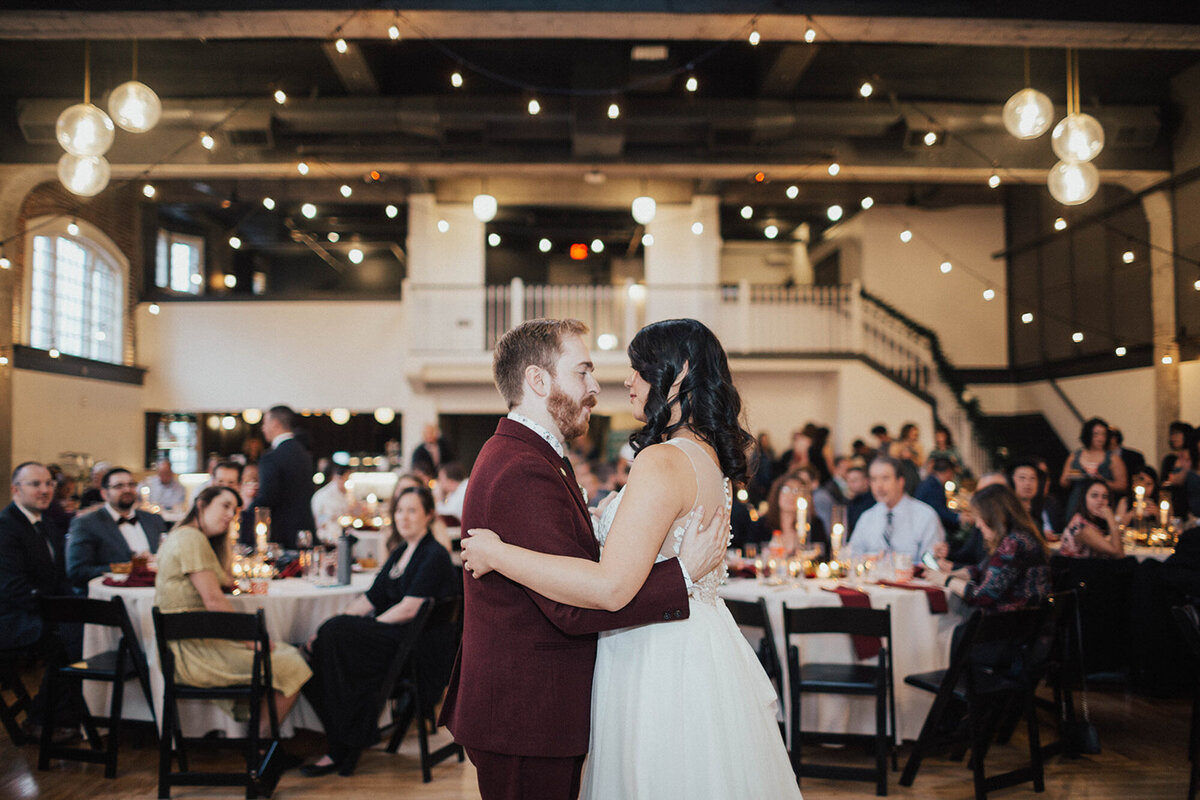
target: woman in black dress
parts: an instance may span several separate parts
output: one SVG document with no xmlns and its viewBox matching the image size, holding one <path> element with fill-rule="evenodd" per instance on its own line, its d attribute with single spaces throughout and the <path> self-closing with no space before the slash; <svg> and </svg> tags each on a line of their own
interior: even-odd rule
<svg viewBox="0 0 1200 800">
<path fill-rule="evenodd" d="M 378 741 L 378 709 L 375 705 L 380 679 L 392 660 L 398 641 L 404 637 L 404 625 L 414 618 L 426 598 L 447 598 L 461 591 L 461 581 L 446 550 L 433 537 L 429 528 L 436 516 L 433 497 L 427 488 L 407 488 L 396 495 L 392 511 L 393 525 L 401 540 L 382 567 L 370 590 L 349 607 L 346 613 L 325 621 L 311 643 L 313 677 L 304 690 L 321 717 L 327 737 L 327 753 L 315 763 L 301 768 L 302 775 L 314 777 L 337 771 L 343 776 L 352 774 L 362 750 Z M 449 657 L 453 659 L 453 642 L 448 641 Z"/>
</svg>

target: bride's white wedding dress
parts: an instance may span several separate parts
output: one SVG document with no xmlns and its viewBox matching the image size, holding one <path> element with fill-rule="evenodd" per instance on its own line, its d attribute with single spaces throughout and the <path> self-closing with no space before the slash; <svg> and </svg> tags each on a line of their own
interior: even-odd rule
<svg viewBox="0 0 1200 800">
<path fill-rule="evenodd" d="M 583 777 L 581 800 L 713 800 L 802 798 L 776 721 L 777 694 L 756 657 L 717 593 L 725 573 L 723 566 L 695 581 L 688 619 L 634 627 L 600 634 L 593 686 L 590 750 Z M 730 502 L 730 484 L 701 446 L 684 438 L 668 441 L 689 456 L 696 474 L 697 498 L 691 512 L 675 522 L 656 560 L 676 556 L 689 518 L 699 505 L 709 510 Z M 596 536 L 603 546 L 622 497 L 620 493 L 608 505 L 596 526 Z"/>
</svg>

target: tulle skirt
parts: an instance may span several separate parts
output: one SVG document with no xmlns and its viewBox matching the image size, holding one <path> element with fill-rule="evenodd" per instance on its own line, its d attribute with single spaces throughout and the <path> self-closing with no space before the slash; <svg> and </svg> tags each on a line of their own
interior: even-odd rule
<svg viewBox="0 0 1200 800">
<path fill-rule="evenodd" d="M 733 800 L 737 798 L 801 798 L 778 725 L 776 692 L 756 657 L 721 600 L 714 605 L 692 599 L 689 619 L 612 631 L 600 636 L 593 687 L 591 739 L 581 795 L 582 800 Z"/>
</svg>

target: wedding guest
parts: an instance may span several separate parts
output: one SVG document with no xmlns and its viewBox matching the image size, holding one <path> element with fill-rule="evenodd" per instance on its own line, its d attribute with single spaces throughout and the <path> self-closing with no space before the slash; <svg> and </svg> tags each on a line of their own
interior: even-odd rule
<svg viewBox="0 0 1200 800">
<path fill-rule="evenodd" d="M 899 440 L 891 444 L 890 453 L 893 457 L 900 459 L 902 464 L 906 461 L 913 466 L 911 472 L 906 468 L 905 474 L 906 481 L 912 479 L 906 491 L 913 494 L 919 481 L 919 468 L 925 463 L 923 449 L 919 442 L 920 432 L 919 427 L 914 423 L 910 422 L 903 425 L 901 429 Z"/>
<path fill-rule="evenodd" d="M 438 425 L 430 423 L 423 426 L 422 441 L 414 450 L 411 459 L 411 469 L 430 476 L 435 476 L 443 464 L 453 460 L 453 453 L 447 441 L 442 435 Z"/>
<path fill-rule="evenodd" d="M 760 533 L 752 538 L 762 541 L 770 540 L 776 532 L 780 533 L 783 546 L 788 554 L 795 552 L 799 546 L 797 525 L 798 517 L 797 500 L 803 497 L 807 500 L 808 545 L 821 545 L 825 550 L 829 543 L 828 534 L 823 522 L 816 514 L 811 497 L 817 472 L 810 466 L 788 472 L 773 483 L 768 498 L 767 514 L 760 518 Z"/>
<path fill-rule="evenodd" d="M 1099 418 L 1092 418 L 1083 423 L 1080 436 L 1081 448 L 1076 450 L 1066 462 L 1060 480 L 1060 485 L 1070 491 L 1065 514 L 1071 518 L 1080 509 L 1085 486 L 1097 479 L 1103 479 L 1110 492 L 1124 492 L 1128 485 L 1126 468 L 1119 457 L 1108 449 L 1109 427 L 1105 421 Z"/>
<path fill-rule="evenodd" d="M 868 460 L 868 462 L 878 455 L 889 455 L 893 442 L 887 427 L 882 424 L 878 424 L 870 429 L 871 436 L 877 441 L 874 449 Z"/>
<path fill-rule="evenodd" d="M 90 473 L 90 483 L 81 496 L 79 503 L 79 510 L 85 511 L 103 502 L 101 491 L 101 484 L 103 476 L 113 465 L 106 461 L 98 461 L 92 467 Z"/>
<path fill-rule="evenodd" d="M 905 482 L 899 460 L 886 456 L 878 456 L 871 464 L 868 471 L 872 495 L 878 501 L 858 518 L 850 545 L 851 551 L 857 554 L 892 552 L 911 554 L 915 564 L 925 552 L 931 552 L 936 544 L 944 542 L 944 531 L 936 513 L 931 507 L 909 496 L 905 490 Z"/>
<path fill-rule="evenodd" d="M 876 502 L 870 490 L 870 485 L 866 467 L 854 463 L 846 472 L 847 490 L 849 494 L 847 505 L 847 542 L 852 534 L 861 515 Z"/>
<path fill-rule="evenodd" d="M 169 459 L 165 456 L 159 458 L 156 463 L 155 474 L 149 476 L 142 481 L 139 487 L 147 502 L 164 510 L 182 508 L 186 500 L 186 490 L 177 479 Z"/>
<path fill-rule="evenodd" d="M 262 432 L 270 441 L 270 448 L 259 461 L 259 487 L 250 508 L 269 508 L 271 513 L 271 540 L 290 550 L 296 548 L 296 533 L 300 530 L 312 531 L 315 527 L 311 505 L 314 468 L 312 458 L 305 446 L 295 436 L 295 412 L 287 406 L 280 405 L 270 408 L 263 417 Z"/>
<path fill-rule="evenodd" d="M 448 462 L 441 467 L 438 472 L 437 493 L 438 498 L 437 507 L 437 512 L 439 516 L 461 519 L 468 483 L 467 472 L 459 462 Z"/>
<path fill-rule="evenodd" d="M 1008 484 L 1022 505 L 1044 534 L 1055 534 L 1055 528 L 1046 509 L 1046 500 L 1047 476 L 1034 459 L 1022 459 L 1011 465 L 1008 474 Z"/>
<path fill-rule="evenodd" d="M 339 519 L 350 512 L 350 499 L 347 495 L 346 483 L 352 469 L 347 465 L 335 464 L 331 467 L 328 483 L 314 493 L 311 501 L 312 511 L 316 527 L 315 531 L 320 541 L 328 543 L 337 541 L 342 532 L 342 526 Z"/>
<path fill-rule="evenodd" d="M 460 581 L 447 552 L 434 538 L 429 527 L 436 516 L 433 497 L 427 488 L 406 488 L 397 497 L 390 515 L 402 542 L 390 555 L 366 595 L 355 600 L 344 613 L 327 620 L 309 643 L 315 677 L 304 690 L 321 716 L 327 739 L 326 753 L 317 761 L 300 769 L 309 778 L 336 772 L 344 776 L 352 775 L 362 751 L 379 740 L 378 709 L 374 706 L 380 678 L 390 664 L 398 641 L 405 636 L 404 625 L 414 618 L 426 598 L 449 598 L 460 590 Z M 445 687 L 458 645 L 452 628 L 426 631 L 414 657 L 428 660 L 431 669 L 420 669 L 421 677 L 429 677 L 433 683 L 418 688 L 422 705 L 434 703 Z"/>
<path fill-rule="evenodd" d="M 964 524 L 969 525 L 971 521 L 969 512 L 961 513 L 949 508 L 946 496 L 946 484 L 954 480 L 956 472 L 953 462 L 944 458 L 937 458 L 932 461 L 930 472 L 919 484 L 915 493 L 915 499 L 925 503 L 934 509 L 942 523 L 948 535 L 955 532 Z"/>
<path fill-rule="evenodd" d="M 927 457 L 929 463 L 939 458 L 943 458 L 952 462 L 957 472 L 962 466 L 962 459 L 958 448 L 954 445 L 952 435 L 948 428 L 941 424 L 936 424 L 934 431 L 935 446 L 929 453 Z"/>
<path fill-rule="evenodd" d="M 138 498 L 138 487 L 129 470 L 116 466 L 107 472 L 102 480 L 103 506 L 78 516 L 72 522 L 68 532 L 66 562 L 68 577 L 77 590 L 85 592 L 89 580 L 109 572 L 110 564 L 129 562 L 136 556 L 146 557 L 157 552 L 161 536 L 168 526 L 160 515 L 135 508 Z"/>
<path fill-rule="evenodd" d="M 253 502 L 258 490 L 259 469 L 256 463 L 247 463 L 243 469 L 239 493 L 245 506 L 239 514 L 238 533 L 238 544 L 247 547 L 255 547 L 255 539 Z"/>
<path fill-rule="evenodd" d="M 821 519 L 826 531 L 830 531 L 832 527 L 833 507 L 837 505 L 845 505 L 849 498 L 846 474 L 852 464 L 850 458 L 845 456 L 838 456 L 833 461 L 832 472 L 829 478 L 813 490 L 812 500 L 815 514 Z"/>
<path fill-rule="evenodd" d="M 981 608 L 998 613 L 1039 606 L 1049 595 L 1051 588 L 1048 548 L 1039 530 L 1015 494 L 1006 485 L 991 485 L 974 493 L 970 504 L 987 549 L 987 556 L 978 563 L 956 571 L 950 561 L 939 559 L 940 570 L 927 570 L 926 578 L 936 584 L 943 584 L 962 599 L 967 606 Z"/>
<path fill-rule="evenodd" d="M 1081 508 L 1075 513 L 1063 534 L 1059 555 L 1076 558 L 1109 557 L 1119 558 L 1124 554 L 1123 543 L 1114 513 L 1110 504 L 1108 482 L 1102 478 L 1095 478 L 1085 482 L 1082 487 L 1083 502 Z"/>
<path fill-rule="evenodd" d="M 812 438 L 807 434 L 807 425 L 805 429 L 793 431 L 791 439 L 791 448 L 782 454 L 775 465 L 775 475 L 781 475 L 811 464 L 810 458 L 812 442 Z"/>
<path fill-rule="evenodd" d="M 163 613 L 195 611 L 236 612 L 222 588 L 233 585 L 228 570 L 232 554 L 227 532 L 241 505 L 241 500 L 237 492 L 227 487 L 209 487 L 199 493 L 188 513 L 166 536 L 158 552 L 155 603 Z M 254 653 L 247 644 L 226 640 L 203 640 L 193 639 L 170 642 L 176 661 L 176 677 L 181 682 L 200 687 L 248 683 L 251 677 Z M 278 715 L 281 720 L 290 712 L 299 696 L 299 690 L 312 673 L 297 649 L 285 643 L 272 643 L 271 662 L 273 687 Z M 269 736 L 268 717 L 264 705 L 260 735 Z"/>
<path fill-rule="evenodd" d="M 56 464 L 48 464 L 46 468 L 50 471 L 55 483 L 55 493 L 50 505 L 46 512 L 46 516 L 60 530 L 67 530 L 78 509 L 78 503 L 74 497 L 75 480 Z"/>
<path fill-rule="evenodd" d="M 987 556 L 987 547 L 984 535 L 976 520 L 974 519 L 970 527 L 957 529 L 945 542 L 935 545 L 932 552 L 939 559 L 946 559 L 957 567 L 977 564 Z M 975 485 L 975 493 L 991 486 L 1007 486 L 1005 476 L 1001 473 L 992 471 L 982 474 Z"/>
<path fill-rule="evenodd" d="M 1118 524 L 1122 526 L 1136 526 L 1139 520 L 1136 511 L 1136 493 L 1139 486 L 1144 492 L 1144 506 L 1141 516 L 1141 521 L 1152 527 L 1157 525 L 1160 517 L 1158 476 L 1153 467 L 1144 464 L 1139 468 L 1131 473 L 1131 491 L 1129 495 L 1121 497 L 1118 501 L 1115 513 Z"/>
<path fill-rule="evenodd" d="M 1164 457 L 1161 465 L 1160 474 L 1164 485 L 1174 487 L 1177 471 L 1177 462 L 1181 456 L 1186 456 L 1187 445 L 1191 441 L 1194 431 L 1193 426 L 1178 419 L 1170 423 L 1168 430 L 1168 442 L 1170 450 Z M 1182 472 L 1178 476 L 1183 477 Z"/>
<path fill-rule="evenodd" d="M 1124 436 L 1120 428 L 1112 426 L 1109 433 L 1109 449 L 1121 460 L 1125 467 L 1127 475 L 1131 476 L 1147 463 L 1143 452 L 1124 446 Z"/>
</svg>

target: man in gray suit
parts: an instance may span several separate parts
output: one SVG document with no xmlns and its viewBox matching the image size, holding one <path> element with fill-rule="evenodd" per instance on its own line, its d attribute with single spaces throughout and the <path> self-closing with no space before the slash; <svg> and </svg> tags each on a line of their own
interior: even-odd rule
<svg viewBox="0 0 1200 800">
<path fill-rule="evenodd" d="M 162 517 L 157 514 L 133 509 L 138 497 L 137 483 L 127 469 L 116 467 L 106 472 L 101 481 L 101 489 L 104 505 L 90 512 L 79 515 L 72 520 L 68 533 L 66 562 L 68 578 L 77 591 L 84 593 L 89 580 L 110 571 L 110 563 L 130 562 L 135 554 L 156 553 L 161 536 L 168 527 Z"/>
</svg>

